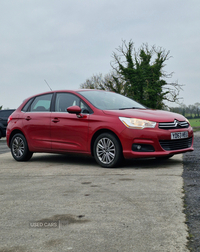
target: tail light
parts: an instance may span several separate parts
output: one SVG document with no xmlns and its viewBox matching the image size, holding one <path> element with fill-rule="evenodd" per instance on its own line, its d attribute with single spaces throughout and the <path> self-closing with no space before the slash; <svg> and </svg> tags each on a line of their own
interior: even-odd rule
<svg viewBox="0 0 200 252">
<path fill-rule="evenodd" d="M 11 115 L 8 117 L 7 125 L 8 123 L 9 125 L 9 122 L 13 119 Z"/>
</svg>

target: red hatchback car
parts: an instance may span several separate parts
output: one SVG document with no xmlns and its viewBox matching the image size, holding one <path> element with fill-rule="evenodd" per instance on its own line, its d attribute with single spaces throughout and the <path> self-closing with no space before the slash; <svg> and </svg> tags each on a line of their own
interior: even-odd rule
<svg viewBox="0 0 200 252">
<path fill-rule="evenodd" d="M 96 90 L 64 90 L 60 91 L 53 91 L 36 95 L 26 99 L 12 115 L 8 118 L 7 135 L 7 145 L 11 148 L 11 152 L 15 160 L 20 161 L 25 161 L 29 160 L 34 152 L 63 153 L 79 153 L 92 155 L 102 167 L 118 167 L 123 158 L 140 158 L 159 157 L 168 158 L 176 154 L 189 151 L 193 151 L 193 131 L 187 119 L 182 115 L 165 111 L 148 109 L 133 100 L 119 94 L 111 92 Z"/>
</svg>

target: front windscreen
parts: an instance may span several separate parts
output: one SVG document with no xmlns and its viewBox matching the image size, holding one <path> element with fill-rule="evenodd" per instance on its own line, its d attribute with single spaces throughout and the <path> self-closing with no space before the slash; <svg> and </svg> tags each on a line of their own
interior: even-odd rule
<svg viewBox="0 0 200 252">
<path fill-rule="evenodd" d="M 97 90 L 88 90 L 86 91 L 81 91 L 77 93 L 81 94 L 84 97 L 94 106 L 99 109 L 104 110 L 114 110 L 133 109 L 145 109 L 145 107 L 144 106 L 129 98 L 124 96 L 117 93 Z"/>
</svg>

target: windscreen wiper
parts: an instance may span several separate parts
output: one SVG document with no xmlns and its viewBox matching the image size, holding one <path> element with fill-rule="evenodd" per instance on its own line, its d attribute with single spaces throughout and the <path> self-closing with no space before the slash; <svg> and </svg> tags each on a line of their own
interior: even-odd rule
<svg viewBox="0 0 200 252">
<path fill-rule="evenodd" d="M 119 110 L 134 109 L 141 109 L 137 107 L 129 107 L 127 108 L 119 108 Z"/>
</svg>

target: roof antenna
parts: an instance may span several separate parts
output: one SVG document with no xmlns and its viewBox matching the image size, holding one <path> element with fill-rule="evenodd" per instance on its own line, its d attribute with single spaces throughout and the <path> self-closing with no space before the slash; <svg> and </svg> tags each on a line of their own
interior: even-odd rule
<svg viewBox="0 0 200 252">
<path fill-rule="evenodd" d="M 44 79 L 44 80 L 50 89 L 52 92 L 52 90 L 47 81 Z"/>
</svg>

